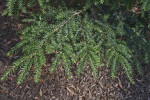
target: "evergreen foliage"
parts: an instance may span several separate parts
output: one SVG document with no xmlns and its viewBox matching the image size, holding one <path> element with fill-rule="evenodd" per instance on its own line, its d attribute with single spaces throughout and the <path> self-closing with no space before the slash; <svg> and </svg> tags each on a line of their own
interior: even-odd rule
<svg viewBox="0 0 150 100">
<path fill-rule="evenodd" d="M 80 74 L 84 68 L 86 63 L 90 63 L 90 68 L 93 72 L 94 79 L 98 76 L 98 72 L 97 68 L 100 67 L 105 58 L 106 62 L 106 67 L 111 69 L 111 75 L 114 79 L 120 67 L 123 68 L 129 80 L 134 83 L 132 76 L 134 67 L 135 65 L 140 75 L 142 72 L 141 67 L 141 63 L 150 63 L 150 43 L 147 32 L 149 28 L 147 21 L 149 21 L 149 16 L 146 17 L 147 12 L 144 12 L 145 16 L 144 18 L 140 17 L 139 18 L 134 15 L 130 17 L 122 13 L 122 9 L 118 10 L 117 5 L 124 4 L 125 7 L 130 8 L 134 7 L 135 0 L 115 0 L 112 4 L 112 1 L 108 0 L 82 0 L 80 4 L 78 0 L 62 1 L 61 2 L 50 0 L 32 0 L 28 1 L 22 0 L 9 0 L 7 3 L 7 8 L 3 14 L 7 14 L 11 16 L 19 13 L 18 9 L 25 13 L 28 8 L 39 5 L 40 10 L 40 14 L 34 13 L 28 18 L 24 19 L 23 22 L 30 23 L 22 32 L 22 40 L 14 47 L 8 52 L 8 56 L 21 52 L 22 52 L 22 56 L 20 58 L 13 62 L 12 66 L 5 72 L 1 80 L 5 80 L 14 72 L 19 69 L 18 78 L 17 84 L 21 84 L 28 74 L 31 68 L 34 67 L 34 79 L 36 83 L 40 81 L 39 80 L 41 75 L 42 67 L 46 65 L 46 55 L 56 54 L 50 68 L 50 72 L 53 73 L 57 68 L 61 62 L 63 62 L 66 74 L 70 79 L 71 75 L 71 64 L 73 63 L 77 64 L 77 73 Z M 148 0 L 139 0 L 139 4 L 140 2 L 144 11 L 149 9 L 149 5 Z M 107 13 L 104 6 L 101 12 L 97 12 L 102 4 L 106 6 L 112 5 Z M 140 19 L 144 20 L 146 22 L 140 22 Z M 134 22 L 131 18 L 134 17 L 135 21 Z M 75 8 L 74 4 L 79 6 L 76 7 Z M 38 2 L 38 4 L 35 3 Z"/>
<path fill-rule="evenodd" d="M 135 3 L 137 3 L 141 4 L 142 10 L 146 11 L 149 10 L 150 10 L 150 0 L 64 0 L 60 1 L 56 0 L 8 0 L 6 5 L 7 7 L 7 8 L 3 13 L 3 15 L 9 14 L 7 15 L 12 16 L 18 16 L 19 12 L 27 13 L 26 12 L 28 11 L 26 10 L 30 8 L 34 9 L 33 8 L 38 6 L 40 10 L 44 12 L 46 10 L 50 7 L 58 8 L 62 7 L 60 8 L 73 7 L 76 9 L 80 9 L 84 8 L 85 10 L 89 8 L 94 2 L 95 5 L 99 5 L 99 3 L 107 5 L 111 5 L 111 8 L 114 9 L 118 7 L 119 6 L 123 6 L 127 8 L 128 9 L 130 9 L 134 7 Z"/>
</svg>

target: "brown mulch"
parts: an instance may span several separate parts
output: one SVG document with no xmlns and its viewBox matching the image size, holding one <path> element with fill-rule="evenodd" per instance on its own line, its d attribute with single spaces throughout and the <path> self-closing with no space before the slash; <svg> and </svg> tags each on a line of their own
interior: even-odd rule
<svg viewBox="0 0 150 100">
<path fill-rule="evenodd" d="M 72 71 L 72 77 L 73 78 L 69 79 L 65 75 L 63 66 L 60 66 L 57 71 L 52 74 L 48 73 L 49 69 L 48 69 L 50 65 L 49 65 L 45 67 L 44 66 L 40 82 L 37 84 L 34 83 L 33 78 L 33 72 L 29 75 L 25 81 L 21 85 L 17 86 L 16 82 L 17 76 L 16 74 L 11 75 L 11 79 L 10 77 L 7 81 L 1 82 L 0 83 L 0 100 L 150 100 L 150 69 L 148 65 L 143 65 L 143 69 L 145 72 L 145 74 L 141 76 L 136 76 L 135 74 L 135 85 L 131 84 L 126 77 L 126 75 L 121 70 L 118 74 L 118 78 L 117 76 L 114 80 L 110 78 L 110 69 L 105 69 L 104 65 L 103 67 L 99 69 L 99 76 L 95 81 L 92 74 L 93 73 L 88 70 L 88 66 L 85 67 L 84 72 L 80 75 L 75 74 L 76 69 L 75 71 L 76 66 L 73 66 Z M 10 17 L 4 17 L 0 16 L 0 78 L 4 72 L 8 68 L 11 63 L 12 59 L 14 60 L 18 57 L 7 57 L 6 54 L 10 49 L 12 47 L 18 42 L 20 37 L 16 36 L 16 32 L 22 25 L 23 24 Z"/>
</svg>

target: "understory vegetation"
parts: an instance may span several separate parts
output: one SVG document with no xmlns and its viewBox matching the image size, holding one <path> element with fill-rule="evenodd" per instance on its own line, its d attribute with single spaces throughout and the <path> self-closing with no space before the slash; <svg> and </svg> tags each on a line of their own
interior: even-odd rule
<svg viewBox="0 0 150 100">
<path fill-rule="evenodd" d="M 141 64 L 144 63 L 148 64 L 150 61 L 150 22 L 150 0 L 8 0 L 6 6 L 7 8 L 3 11 L 3 15 L 14 16 L 12 17 L 18 18 L 20 14 L 26 15 L 22 22 L 26 23 L 26 27 L 21 31 L 21 41 L 8 52 L 8 56 L 10 56 L 21 52 L 22 54 L 8 69 L 1 78 L 2 81 L 8 78 L 14 72 L 18 71 L 18 78 L 17 83 L 21 84 L 28 74 L 32 67 L 34 68 L 34 79 L 37 84 L 40 79 L 42 68 L 44 65 L 46 67 L 47 55 L 55 54 L 55 57 L 49 69 L 50 73 L 52 73 L 56 70 L 60 63 L 63 63 L 66 74 L 70 79 L 71 73 L 72 64 L 77 64 L 76 70 L 79 75 L 84 68 L 85 64 L 89 63 L 89 69 L 91 69 L 93 73 L 93 77 L 96 78 L 98 75 L 98 67 L 101 67 L 102 63 L 105 63 L 106 67 L 111 69 L 111 77 L 115 78 L 119 70 L 123 69 L 127 76 L 130 81 L 134 84 L 133 73 L 137 70 L 139 74 L 142 74 L 142 69 Z"/>
</svg>

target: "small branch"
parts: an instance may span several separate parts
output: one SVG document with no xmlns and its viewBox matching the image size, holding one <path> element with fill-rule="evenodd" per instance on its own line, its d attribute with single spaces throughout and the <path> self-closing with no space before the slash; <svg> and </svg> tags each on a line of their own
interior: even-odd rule
<svg viewBox="0 0 150 100">
<path fill-rule="evenodd" d="M 79 15 L 82 11 L 82 10 L 78 12 L 76 12 L 70 17 L 69 17 L 67 21 L 66 21 L 61 25 L 59 25 L 61 26 L 57 28 L 51 33 L 55 33 L 57 31 L 70 21 L 74 16 Z"/>
</svg>

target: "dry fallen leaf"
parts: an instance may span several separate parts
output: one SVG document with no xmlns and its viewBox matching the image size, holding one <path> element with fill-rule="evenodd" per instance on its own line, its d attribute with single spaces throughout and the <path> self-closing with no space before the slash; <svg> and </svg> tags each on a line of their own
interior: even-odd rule
<svg viewBox="0 0 150 100">
<path fill-rule="evenodd" d="M 17 24 L 17 28 L 20 29 L 22 29 L 23 28 L 23 24 Z"/>
<path fill-rule="evenodd" d="M 68 86 L 67 89 L 71 94 L 76 95 L 78 94 L 75 94 Z"/>
<path fill-rule="evenodd" d="M 35 97 L 35 100 L 38 100 L 38 97 Z"/>
<path fill-rule="evenodd" d="M 118 79 L 119 83 L 117 84 L 121 87 L 120 88 L 124 89 L 123 88 L 122 84 L 119 78 Z"/>
<path fill-rule="evenodd" d="M 39 93 L 42 98 L 42 91 L 41 88 Z"/>
</svg>

